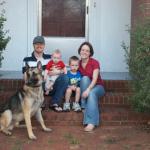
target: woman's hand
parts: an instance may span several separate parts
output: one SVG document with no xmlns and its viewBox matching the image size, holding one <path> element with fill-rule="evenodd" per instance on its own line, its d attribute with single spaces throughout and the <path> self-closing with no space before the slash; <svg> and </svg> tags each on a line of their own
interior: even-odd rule
<svg viewBox="0 0 150 150">
<path fill-rule="evenodd" d="M 89 96 L 90 90 L 88 87 L 84 92 L 83 92 L 81 97 L 85 99 L 86 98 Z"/>
</svg>

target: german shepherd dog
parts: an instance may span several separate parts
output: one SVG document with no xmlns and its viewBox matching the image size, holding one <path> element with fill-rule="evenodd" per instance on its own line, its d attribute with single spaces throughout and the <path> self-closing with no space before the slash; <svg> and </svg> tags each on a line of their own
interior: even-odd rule
<svg viewBox="0 0 150 150">
<path fill-rule="evenodd" d="M 31 117 L 33 116 L 37 117 L 36 118 L 40 123 L 44 131 L 51 131 L 51 129 L 46 127 L 41 113 L 41 106 L 44 100 L 42 84 L 43 80 L 42 73 L 42 67 L 41 62 L 38 62 L 37 67 L 32 68 L 30 67 L 26 64 L 26 70 L 25 74 L 26 76 L 26 80 L 24 85 L 22 89 L 18 90 L 15 95 L 14 95 L 4 103 L 0 106 L 0 131 L 6 134 L 6 135 L 10 135 L 12 134 L 11 131 L 13 128 L 14 127 L 19 127 L 19 122 L 23 120 L 25 120 L 25 122 L 27 129 L 28 135 L 30 139 L 36 139 L 36 137 L 33 132 L 32 130 Z"/>
</svg>

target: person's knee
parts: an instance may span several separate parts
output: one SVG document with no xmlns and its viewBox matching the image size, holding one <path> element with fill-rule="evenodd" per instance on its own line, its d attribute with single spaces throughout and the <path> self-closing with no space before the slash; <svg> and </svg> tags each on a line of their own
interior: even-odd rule
<svg viewBox="0 0 150 150">
<path fill-rule="evenodd" d="M 87 76 L 83 76 L 81 80 L 82 83 L 85 83 L 90 82 L 90 78 Z"/>
</svg>

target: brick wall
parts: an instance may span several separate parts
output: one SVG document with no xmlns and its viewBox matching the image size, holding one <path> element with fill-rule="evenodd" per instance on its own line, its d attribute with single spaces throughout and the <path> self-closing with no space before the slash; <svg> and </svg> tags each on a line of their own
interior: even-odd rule
<svg viewBox="0 0 150 150">
<path fill-rule="evenodd" d="M 146 17 L 150 17 L 150 0 L 132 0 L 132 22 L 131 20 L 133 26 L 134 24 L 134 23 L 140 19 L 140 20 Z"/>
</svg>

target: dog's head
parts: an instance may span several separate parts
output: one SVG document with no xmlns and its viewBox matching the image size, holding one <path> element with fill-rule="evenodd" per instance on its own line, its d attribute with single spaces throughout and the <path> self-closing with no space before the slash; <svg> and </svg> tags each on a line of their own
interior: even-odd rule
<svg viewBox="0 0 150 150">
<path fill-rule="evenodd" d="M 26 73 L 25 71 L 26 75 L 26 85 L 33 87 L 37 87 L 41 86 L 43 81 L 42 70 L 42 65 L 40 61 L 37 63 L 37 67 L 29 67 L 28 63 L 27 65 L 26 63 Z"/>
</svg>

